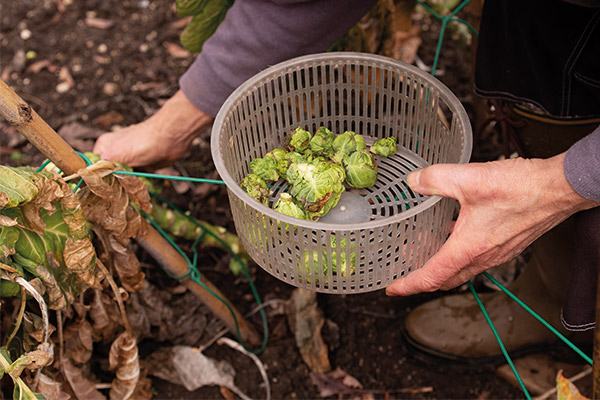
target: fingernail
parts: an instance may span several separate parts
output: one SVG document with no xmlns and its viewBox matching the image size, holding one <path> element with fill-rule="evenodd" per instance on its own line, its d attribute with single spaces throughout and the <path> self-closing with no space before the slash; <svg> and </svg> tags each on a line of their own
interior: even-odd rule
<svg viewBox="0 0 600 400">
<path fill-rule="evenodd" d="M 407 183 L 408 185 L 411 189 L 416 190 L 419 188 L 420 174 L 421 174 L 419 170 L 411 172 L 410 172 L 407 177 Z"/>
<path fill-rule="evenodd" d="M 393 288 L 387 287 L 385 291 L 386 295 L 391 297 L 394 296 L 398 296 L 398 294 Z"/>
</svg>

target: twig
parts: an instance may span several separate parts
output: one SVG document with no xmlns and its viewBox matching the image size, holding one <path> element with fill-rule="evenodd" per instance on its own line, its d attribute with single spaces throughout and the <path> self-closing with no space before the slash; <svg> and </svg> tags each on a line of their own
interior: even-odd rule
<svg viewBox="0 0 600 400">
<path fill-rule="evenodd" d="M 593 371 L 592 367 L 588 367 L 575 375 L 571 378 L 570 379 L 571 382 L 574 382 L 588 375 Z M 554 387 L 546 392 L 534 398 L 533 400 L 543 400 L 547 399 L 557 392 L 557 387 Z"/>
<path fill-rule="evenodd" d="M 59 343 L 59 356 L 61 363 L 64 358 L 64 350 L 63 329 L 62 310 L 57 310 L 57 328 Z"/>
<path fill-rule="evenodd" d="M 26 294 L 25 290 L 23 286 L 20 286 L 21 294 L 21 300 L 19 313 L 18 313 L 14 328 L 7 340 L 5 346 L 7 349 L 9 345 L 12 340 L 16 334 L 21 324 L 23 317 L 25 309 L 26 303 Z"/>
<path fill-rule="evenodd" d="M 263 364 L 259 358 L 254 354 L 247 351 L 237 342 L 229 338 L 223 337 L 216 342 L 219 344 L 225 344 L 234 349 L 248 356 L 254 361 L 258 368 L 265 384 L 266 396 L 266 400 L 271 400 L 271 390 L 269 380 L 265 369 Z"/>
<path fill-rule="evenodd" d="M 101 271 L 105 276 L 115 296 L 121 315 L 125 329 L 133 336 L 135 336 L 127 318 L 125 307 L 120 293 L 119 288 L 107 269 L 104 265 L 100 259 L 97 259 L 97 265 Z"/>
</svg>

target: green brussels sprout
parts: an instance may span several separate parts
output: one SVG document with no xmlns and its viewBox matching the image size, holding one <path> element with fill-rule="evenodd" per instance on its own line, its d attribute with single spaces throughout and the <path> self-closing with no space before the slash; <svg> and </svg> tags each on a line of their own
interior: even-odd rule
<svg viewBox="0 0 600 400">
<path fill-rule="evenodd" d="M 279 175 L 277 169 L 277 162 L 274 158 L 270 157 L 266 157 L 262 158 L 255 158 L 250 162 L 249 166 L 253 173 L 257 175 L 266 181 L 275 181 L 279 179 Z"/>
<path fill-rule="evenodd" d="M 288 176 L 291 186 L 290 194 L 303 205 L 306 211 L 311 212 L 319 212 L 329 200 L 333 191 L 335 182 L 332 173 L 325 171 L 320 171 L 318 166 L 307 163 L 291 164 L 288 170 Z"/>
<path fill-rule="evenodd" d="M 330 267 L 333 274 L 337 274 L 343 277 L 353 274 L 355 272 L 356 264 L 356 251 L 350 251 L 350 259 L 348 263 L 347 254 L 343 251 L 341 251 L 339 261 L 335 251 L 337 242 L 335 237 L 331 236 L 331 243 L 332 251 L 330 257 L 324 250 L 321 254 L 322 258 L 319 261 L 319 253 L 315 250 L 311 252 L 307 251 L 304 252 L 304 260 L 306 267 L 307 276 L 310 272 L 310 262 L 312 256 L 313 270 L 314 274 L 318 274 L 322 271 L 323 275 L 327 274 Z M 340 242 L 341 249 L 346 247 L 346 240 L 344 237 Z M 355 243 L 351 243 L 350 248 L 352 249 L 356 247 Z"/>
<path fill-rule="evenodd" d="M 297 152 L 287 152 L 283 158 L 280 161 L 277 166 L 278 174 L 289 183 L 290 182 L 287 176 L 287 171 L 288 173 L 289 166 L 295 163 L 305 163 L 306 159 L 303 155 Z"/>
<path fill-rule="evenodd" d="M 334 155 L 333 146 L 333 142 L 335 138 L 335 134 L 331 131 L 324 127 L 320 127 L 317 131 L 313 136 L 309 143 L 310 147 L 314 154 L 318 155 L 322 155 L 330 158 Z"/>
<path fill-rule="evenodd" d="M 370 152 L 377 155 L 385 157 L 389 157 L 397 152 L 397 143 L 398 141 L 396 137 L 390 137 L 386 138 L 383 138 L 376 141 L 370 148 Z"/>
<path fill-rule="evenodd" d="M 241 188 L 253 198 L 265 205 L 268 205 L 268 196 L 270 195 L 270 191 L 264 179 L 255 174 L 249 174 L 245 177 L 244 177 L 240 183 Z"/>
<path fill-rule="evenodd" d="M 285 163 L 287 153 L 284 149 L 276 148 L 264 155 L 264 158 L 271 158 L 275 160 L 276 164 L 276 168 L 278 173 L 280 177 L 284 177 L 287 169 L 287 165 Z M 285 169 L 284 167 L 285 164 Z"/>
<path fill-rule="evenodd" d="M 288 193 L 283 192 L 285 193 L 281 193 L 279 200 L 275 204 L 273 209 L 277 211 L 289 216 L 296 218 L 302 219 L 306 219 L 306 215 L 304 210 L 295 202 L 292 196 Z"/>
<path fill-rule="evenodd" d="M 344 164 L 346 172 L 346 183 L 355 188 L 367 188 L 373 186 L 377 179 L 377 166 L 373 155 L 369 152 L 365 150 L 361 150 L 352 153 L 344 159 Z"/>
<path fill-rule="evenodd" d="M 351 131 L 347 131 L 342 134 L 336 137 L 333 143 L 333 149 L 334 153 L 332 157 L 331 157 L 334 162 L 341 164 L 346 156 L 350 155 L 353 152 L 367 149 L 366 148 L 366 144 L 363 138 L 359 135 Z"/>
<path fill-rule="evenodd" d="M 286 139 L 286 144 L 287 150 L 292 151 L 298 152 L 304 154 L 309 148 L 310 141 L 312 136 L 309 132 L 305 130 L 300 127 L 298 127 L 288 135 Z"/>
</svg>

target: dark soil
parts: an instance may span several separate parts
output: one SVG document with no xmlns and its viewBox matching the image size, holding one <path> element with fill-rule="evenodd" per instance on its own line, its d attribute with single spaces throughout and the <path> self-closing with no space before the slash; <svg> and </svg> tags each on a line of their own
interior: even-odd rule
<svg viewBox="0 0 600 400">
<path fill-rule="evenodd" d="M 139 122 L 153 113 L 178 88 L 177 79 L 193 61 L 194 57 L 175 48 L 182 27 L 174 12 L 174 1 L 122 0 L 22 0 L 2 3 L 0 39 L 2 48 L 0 58 L 2 78 L 22 96 L 56 130 L 71 122 L 77 122 L 104 130 Z M 355 377 L 374 398 L 523 398 L 523 393 L 496 375 L 493 365 L 477 368 L 422 361 L 407 352 L 401 336 L 403 318 L 416 306 L 441 294 L 427 294 L 403 298 L 389 298 L 381 291 L 358 295 L 318 295 L 318 301 L 326 319 L 325 338 L 329 344 L 331 365 Z M 318 398 L 319 392 L 310 379 L 310 370 L 302 361 L 284 315 L 269 312 L 270 339 L 266 350 L 259 355 L 268 372 L 274 398 Z M 174 194 L 173 187 L 165 184 L 166 193 L 178 205 L 199 219 L 234 230 L 224 186 L 206 184 L 196 185 L 184 195 Z M 233 278 L 227 269 L 228 254 L 215 250 L 203 254 L 202 272 L 222 290 L 244 314 L 256 306 L 247 283 L 243 278 Z M 441 79 L 468 105 L 470 97 L 469 80 L 469 50 L 446 40 L 439 67 L 446 72 Z M 264 398 L 262 381 L 255 366 L 249 359 L 222 346 L 213 345 L 205 351 L 208 356 L 229 361 L 237 372 L 236 384 L 252 398 Z M 3 164 L 39 165 L 45 159 L 33 146 L 22 140 L 5 124 L 1 124 L 0 147 Z M 205 135 L 196 142 L 191 156 L 177 165 L 178 169 L 196 177 L 217 178 L 210 158 L 209 137 Z M 255 265 L 250 265 L 251 275 L 262 299 L 288 299 L 293 288 L 273 278 Z M 158 379 L 152 379 L 157 398 L 224 398 L 218 387 L 206 387 L 193 392 Z M 418 54 L 431 65 L 439 23 L 430 20 L 428 31 L 422 34 L 424 42 Z M 149 264 L 148 275 L 156 284 L 175 285 L 148 257 L 142 254 L 142 262 Z M 156 343 L 141 343 L 142 355 L 155 347 Z M 67 68 L 72 79 L 72 87 L 58 86 L 63 82 L 70 86 L 70 78 L 60 71 Z M 79 149 L 91 150 L 91 139 Z M 257 314 L 250 319 L 261 330 Z M 420 393 L 419 389 L 429 387 L 433 391 Z M 22 59 L 26 54 L 33 55 L 33 59 Z"/>
</svg>

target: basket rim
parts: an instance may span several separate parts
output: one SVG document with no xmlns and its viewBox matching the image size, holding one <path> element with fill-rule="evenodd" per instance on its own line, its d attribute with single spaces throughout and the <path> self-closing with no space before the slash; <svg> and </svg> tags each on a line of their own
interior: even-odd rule
<svg viewBox="0 0 600 400">
<path fill-rule="evenodd" d="M 300 65 L 308 61 L 333 61 L 338 60 L 346 62 L 354 60 L 359 61 L 374 61 L 408 70 L 427 81 L 443 94 L 447 102 L 454 107 L 457 117 L 465 129 L 464 138 L 464 150 L 458 164 L 467 164 L 470 158 L 472 149 L 472 127 L 464 106 L 452 91 L 438 79 L 413 65 L 388 57 L 369 53 L 351 52 L 326 52 L 306 55 L 293 58 L 268 67 L 249 78 L 239 86 L 230 94 L 217 113 L 211 131 L 211 153 L 215 167 L 221 178 L 225 182 L 227 189 L 249 206 L 263 214 L 282 222 L 309 229 L 322 229 L 348 232 L 352 231 L 376 228 L 389 223 L 395 223 L 409 218 L 430 208 L 443 199 L 441 195 L 429 195 L 424 201 L 409 209 L 385 218 L 377 219 L 359 223 L 347 224 L 315 222 L 296 218 L 280 213 L 257 201 L 245 192 L 227 171 L 219 144 L 221 129 L 228 112 L 234 103 L 238 101 L 240 95 L 253 87 L 271 74 Z"/>
</svg>

